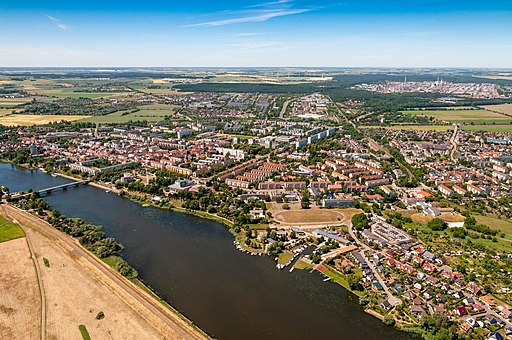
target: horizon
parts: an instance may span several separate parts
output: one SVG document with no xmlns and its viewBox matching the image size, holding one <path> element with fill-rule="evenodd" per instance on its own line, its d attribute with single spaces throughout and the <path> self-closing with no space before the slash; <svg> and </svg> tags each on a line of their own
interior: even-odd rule
<svg viewBox="0 0 512 340">
<path fill-rule="evenodd" d="M 118 67 L 233 68 L 413 68 L 480 68 L 505 69 L 512 68 L 512 4 L 505 1 L 470 2 L 459 0 L 444 2 L 423 0 L 412 3 L 401 0 L 386 3 L 346 1 L 342 2 L 298 0 L 257 1 L 253 0 L 208 2 L 199 0 L 192 4 L 169 4 L 163 1 L 141 4 L 131 1 L 72 3 L 57 1 L 31 1 L 0 5 L 0 67 L 71 67 L 114 68 Z"/>
</svg>

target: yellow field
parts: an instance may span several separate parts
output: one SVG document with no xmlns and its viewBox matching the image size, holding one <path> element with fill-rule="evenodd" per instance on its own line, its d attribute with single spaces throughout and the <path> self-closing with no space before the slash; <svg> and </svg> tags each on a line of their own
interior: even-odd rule
<svg viewBox="0 0 512 340">
<path fill-rule="evenodd" d="M 32 115 L 14 114 L 9 115 L 5 115 L 0 117 L 0 125 L 7 126 L 22 126 L 43 125 L 56 122 L 65 121 L 75 121 L 88 118 L 91 116 L 60 115 Z"/>
<path fill-rule="evenodd" d="M 501 104 L 499 105 L 494 105 L 482 106 L 484 109 L 489 111 L 502 113 L 505 114 L 512 115 L 512 104 Z"/>
<path fill-rule="evenodd" d="M 0 107 L 8 107 L 6 108 L 14 107 L 18 105 L 26 103 L 32 100 L 32 98 L 0 98 Z"/>
</svg>

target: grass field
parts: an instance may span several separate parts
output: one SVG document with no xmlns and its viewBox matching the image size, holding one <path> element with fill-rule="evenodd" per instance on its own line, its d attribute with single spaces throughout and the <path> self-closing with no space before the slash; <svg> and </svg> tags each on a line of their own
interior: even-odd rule
<svg viewBox="0 0 512 340">
<path fill-rule="evenodd" d="M 66 121 L 75 121 L 90 117 L 88 116 L 83 116 L 61 115 L 33 115 L 13 114 L 10 115 L 5 115 L 0 117 L 0 125 L 9 126 L 22 126 L 43 125 L 55 122 Z"/>
<path fill-rule="evenodd" d="M 126 92 L 80 92 L 80 88 L 40 88 L 34 87 L 28 90 L 32 94 L 46 95 L 46 96 L 62 98 L 88 98 L 92 99 L 104 97 L 109 97 L 117 95 L 122 95 Z"/>
<path fill-rule="evenodd" d="M 3 242 L 19 238 L 26 236 L 20 226 L 10 221 L 4 217 L 0 215 L 0 243 Z"/>
<path fill-rule="evenodd" d="M 430 131 L 439 131 L 441 132 L 453 130 L 453 125 L 395 125 L 393 126 L 361 126 L 361 128 L 383 128 L 391 130 L 407 130 Z M 512 125 L 510 124 L 505 125 L 501 124 L 497 124 L 495 125 L 465 125 L 461 127 L 462 130 L 471 131 L 498 132 L 512 132 Z"/>
<path fill-rule="evenodd" d="M 102 116 L 98 116 L 90 117 L 84 120 L 84 122 L 102 123 L 106 124 L 111 123 L 125 123 L 131 121 L 141 121 L 145 120 L 149 122 L 155 122 L 164 121 L 166 116 L 172 116 L 172 115 L 176 107 L 168 106 L 163 107 L 165 108 L 156 107 L 153 105 L 146 106 L 142 106 L 140 111 L 132 113 L 125 113 L 128 111 L 119 111 L 108 115 Z"/>
<path fill-rule="evenodd" d="M 506 238 L 512 240 L 512 222 L 508 220 L 504 219 L 500 219 L 488 216 L 479 215 L 475 215 L 475 220 L 476 218 L 477 222 L 488 226 L 492 229 L 500 230 L 502 232 L 506 234 Z"/>
<path fill-rule="evenodd" d="M 288 263 L 289 260 L 293 257 L 293 253 L 289 251 L 282 252 L 284 253 L 279 254 L 278 261 L 279 264 L 284 264 Z"/>
<path fill-rule="evenodd" d="M 403 114 L 408 115 L 416 115 L 432 117 L 440 121 L 454 123 L 493 124 L 491 123 L 500 124 L 508 124 L 512 121 L 512 117 L 508 117 L 501 114 L 484 110 L 479 109 L 475 110 L 418 110 L 402 111 Z"/>
</svg>

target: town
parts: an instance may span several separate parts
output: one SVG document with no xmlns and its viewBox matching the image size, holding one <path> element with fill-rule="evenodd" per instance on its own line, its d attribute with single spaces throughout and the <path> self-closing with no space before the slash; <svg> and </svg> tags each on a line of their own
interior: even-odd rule
<svg viewBox="0 0 512 340">
<path fill-rule="evenodd" d="M 2 160 L 84 184 L 90 184 L 142 204 L 194 214 L 226 223 L 233 235 L 235 248 L 252 256 L 269 256 L 275 260 L 276 270 L 302 270 L 320 273 L 324 281 L 336 282 L 357 295 L 364 309 L 388 325 L 480 338 L 498 339 L 512 336 L 512 148 L 511 133 L 499 131 L 472 131 L 467 125 L 454 123 L 443 130 L 407 129 L 391 126 L 360 127 L 346 116 L 363 110 L 356 102 L 337 103 L 330 95 L 315 93 L 294 95 L 256 93 L 208 92 L 155 94 L 139 92 L 101 101 L 94 111 L 106 105 L 131 119 L 116 121 L 102 121 L 108 114 L 90 113 L 92 120 L 56 121 L 49 124 L 3 127 L 0 154 Z M 44 220 L 52 217 L 48 208 L 32 202 L 57 190 L 72 190 L 65 185 L 32 193 L 6 191 L 5 199 L 16 206 L 30 210 Z M 486 98 L 495 96 L 496 87 L 482 87 L 475 91 L 442 90 L 452 95 Z M 15 115 L 44 113 L 46 103 L 36 101 L 22 104 Z M 72 113 L 85 99 L 73 99 L 58 106 Z M 146 119 L 157 113 L 160 120 Z M 434 87 L 451 85 L 440 81 Z"/>
</svg>

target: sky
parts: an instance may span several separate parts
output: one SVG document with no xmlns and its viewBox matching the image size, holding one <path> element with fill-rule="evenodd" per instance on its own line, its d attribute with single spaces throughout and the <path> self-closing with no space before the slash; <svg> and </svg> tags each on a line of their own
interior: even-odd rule
<svg viewBox="0 0 512 340">
<path fill-rule="evenodd" d="M 0 67 L 207 67 L 470 67 L 512 68 L 512 1 L 480 0 L 409 0 L 405 1 L 331 0 L 237 0 L 182 1 L 78 0 L 0 1 Z"/>
</svg>

